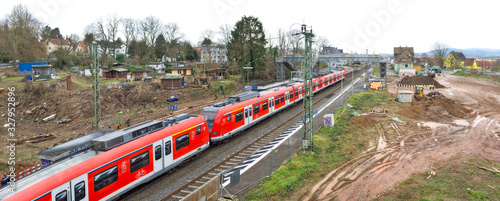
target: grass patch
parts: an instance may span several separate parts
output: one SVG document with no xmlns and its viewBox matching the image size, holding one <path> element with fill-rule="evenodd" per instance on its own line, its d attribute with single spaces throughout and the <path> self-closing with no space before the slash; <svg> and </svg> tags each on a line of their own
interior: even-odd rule
<svg viewBox="0 0 500 201">
<path fill-rule="evenodd" d="M 378 75 L 380 73 L 380 69 L 378 67 L 376 68 L 375 68 L 372 74 L 373 75 Z"/>
<path fill-rule="evenodd" d="M 467 73 L 463 71 L 459 70 L 455 72 L 451 75 L 466 77 L 477 78 L 477 79 L 490 80 L 498 82 L 500 82 L 500 77 L 498 76 L 490 75 L 484 75 L 473 73 Z"/>
<path fill-rule="evenodd" d="M 474 164 L 479 164 L 480 166 L 493 167 L 500 167 L 500 164 L 482 159 L 474 158 L 463 164 L 463 160 L 454 159 L 438 164 L 436 175 L 428 179 L 428 173 L 414 175 L 409 179 L 400 183 L 393 191 L 387 192 L 376 200 L 500 200 L 500 178 L 496 177 L 494 173 L 477 168 Z"/>
<path fill-rule="evenodd" d="M 348 121 L 354 117 L 352 114 L 355 108 L 349 108 L 345 107 L 338 110 L 335 115 L 335 127 L 324 127 L 318 130 L 314 136 L 314 154 L 295 154 L 290 161 L 284 165 L 270 177 L 265 179 L 255 188 L 246 195 L 243 200 L 289 200 L 292 193 L 309 183 L 314 183 L 343 162 L 351 158 L 367 148 L 366 146 L 373 136 L 363 133 Z M 375 101 L 391 101 L 392 97 L 387 91 L 368 91 L 352 96 L 347 102 L 351 104 L 359 109 L 364 109 L 379 104 Z"/>
</svg>

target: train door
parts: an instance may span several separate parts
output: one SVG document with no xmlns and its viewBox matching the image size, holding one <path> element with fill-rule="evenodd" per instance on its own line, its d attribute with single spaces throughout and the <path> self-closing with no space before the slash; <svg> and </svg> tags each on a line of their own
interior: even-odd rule
<svg viewBox="0 0 500 201">
<path fill-rule="evenodd" d="M 70 182 L 68 182 L 54 189 L 53 190 L 51 194 L 52 194 L 52 200 L 57 201 L 72 201 L 71 191 L 71 187 Z"/>
<path fill-rule="evenodd" d="M 270 113 L 274 112 L 274 102 L 273 98 L 269 98 L 268 101 L 269 105 L 268 103 L 269 107 L 269 113 Z"/>
<path fill-rule="evenodd" d="M 88 175 L 86 174 L 84 174 L 71 181 L 71 193 L 72 191 L 71 197 L 73 201 L 88 201 L 89 199 Z"/>
<path fill-rule="evenodd" d="M 289 92 L 285 92 L 285 105 L 288 105 L 289 103 Z"/>
<path fill-rule="evenodd" d="M 251 118 L 253 111 L 252 112 L 252 107 L 251 105 L 246 107 L 245 108 L 245 125 L 247 125 L 251 123 Z"/>
<path fill-rule="evenodd" d="M 172 136 L 168 136 L 168 137 L 163 139 L 163 150 L 164 160 L 163 158 L 164 166 L 165 168 L 173 164 L 173 147 Z"/>
<path fill-rule="evenodd" d="M 154 172 L 156 172 L 160 171 L 164 168 L 163 163 L 164 165 L 163 158 L 163 145 L 162 140 L 160 140 L 158 141 L 153 143 L 154 161 Z"/>
</svg>

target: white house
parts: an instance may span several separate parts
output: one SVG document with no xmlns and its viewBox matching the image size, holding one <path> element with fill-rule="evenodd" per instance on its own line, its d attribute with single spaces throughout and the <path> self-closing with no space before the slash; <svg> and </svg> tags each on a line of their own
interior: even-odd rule
<svg viewBox="0 0 500 201">
<path fill-rule="evenodd" d="M 162 70 L 166 69 L 166 67 L 164 63 L 162 62 L 150 62 L 146 65 L 151 67 L 155 70 Z"/>
<path fill-rule="evenodd" d="M 204 63 L 209 63 L 208 61 L 210 61 L 210 63 L 216 63 L 222 64 L 227 62 L 227 59 L 225 45 L 221 44 L 217 44 L 215 43 L 210 46 L 211 47 L 203 46 L 201 48 L 201 62 Z"/>
</svg>

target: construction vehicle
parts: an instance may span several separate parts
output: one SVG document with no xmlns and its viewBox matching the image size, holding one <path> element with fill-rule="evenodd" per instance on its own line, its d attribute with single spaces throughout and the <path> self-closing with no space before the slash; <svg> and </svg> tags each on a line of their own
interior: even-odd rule
<svg viewBox="0 0 500 201">
<path fill-rule="evenodd" d="M 423 90 L 425 88 L 421 85 L 416 85 L 415 87 L 415 91 L 414 96 L 417 97 L 423 97 Z"/>
</svg>

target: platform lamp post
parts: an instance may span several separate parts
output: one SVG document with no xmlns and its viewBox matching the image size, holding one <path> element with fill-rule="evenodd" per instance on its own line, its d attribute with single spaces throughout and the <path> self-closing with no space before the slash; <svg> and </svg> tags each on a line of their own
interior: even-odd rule
<svg viewBox="0 0 500 201">
<path fill-rule="evenodd" d="M 249 77 L 248 73 L 249 75 L 249 70 L 252 70 L 254 68 L 252 67 L 243 67 L 244 70 L 247 70 L 247 74 L 246 72 L 247 76 L 247 84 L 249 84 Z"/>
</svg>

